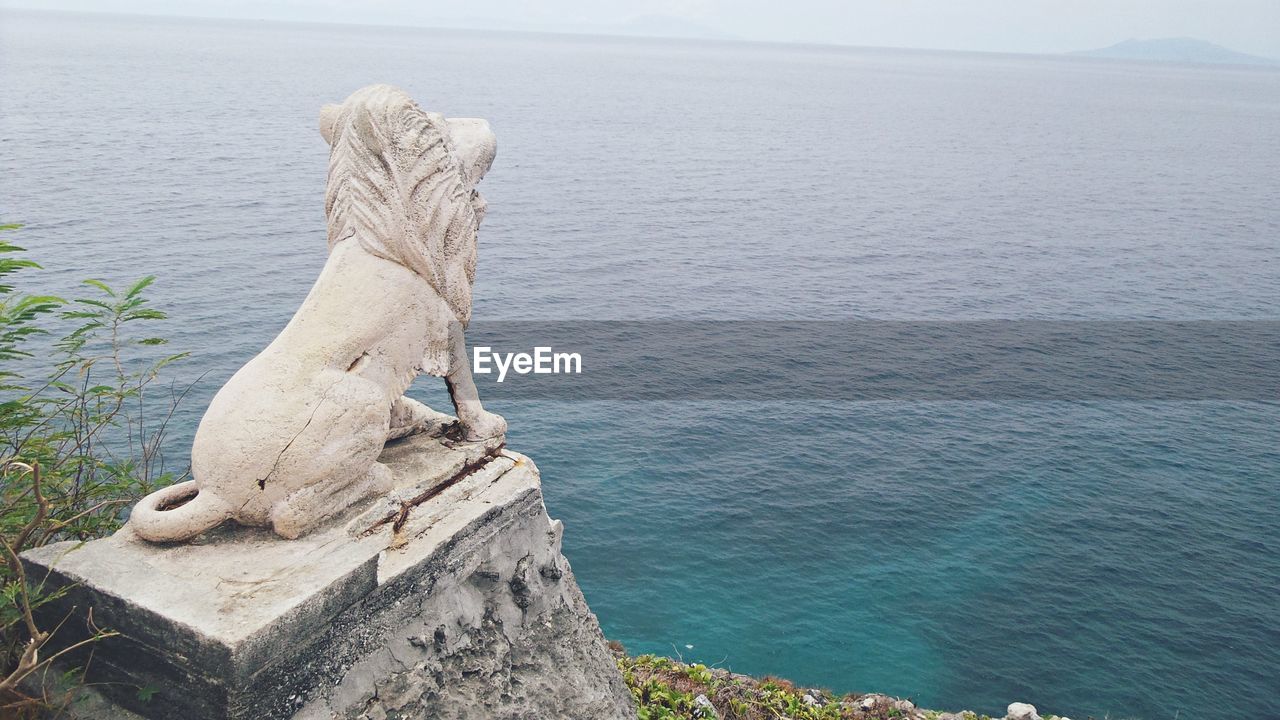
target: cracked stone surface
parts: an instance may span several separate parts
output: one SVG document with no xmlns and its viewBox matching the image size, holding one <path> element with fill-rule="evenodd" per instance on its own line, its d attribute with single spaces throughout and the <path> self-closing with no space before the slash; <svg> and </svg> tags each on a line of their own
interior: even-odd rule
<svg viewBox="0 0 1280 720">
<path fill-rule="evenodd" d="M 104 693 L 88 705 L 94 718 L 287 718 L 317 720 L 324 718 L 634 718 L 630 697 L 560 547 L 562 525 L 545 514 L 537 468 L 528 458 L 490 443 L 454 443 L 442 436 L 416 435 L 389 445 L 380 459 L 391 468 L 397 486 L 390 495 L 340 518 L 299 540 L 282 540 L 266 529 L 226 527 L 204 534 L 190 544 L 159 546 L 139 540 L 127 527 L 112 537 L 84 544 L 60 543 L 24 554 L 30 578 L 69 588 L 67 595 L 42 609 L 47 617 L 80 616 L 91 606 L 97 623 L 123 634 L 96 644 L 88 676 Z M 67 645 L 83 636 L 84 620 L 72 619 L 56 638 Z M 146 702 L 139 699 L 140 686 L 157 691 Z"/>
</svg>

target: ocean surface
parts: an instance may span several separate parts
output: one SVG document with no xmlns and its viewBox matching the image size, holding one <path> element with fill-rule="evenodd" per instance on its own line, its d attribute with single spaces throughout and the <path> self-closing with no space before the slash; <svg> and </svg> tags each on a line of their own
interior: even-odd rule
<svg viewBox="0 0 1280 720">
<path fill-rule="evenodd" d="M 323 199 L 327 149 L 316 130 L 318 109 L 373 81 L 401 85 L 431 110 L 490 119 L 499 139 L 498 160 L 482 187 L 490 206 L 481 237 L 475 320 L 645 321 L 1280 320 L 1280 71 L 1063 58 L 339 26 L 0 12 L 0 219 L 27 225 L 12 238 L 46 266 L 39 289 L 71 294 L 85 276 L 117 283 L 156 273 L 150 297 L 172 317 L 161 332 L 192 358 L 169 369 L 172 380 L 197 383 L 180 410 L 168 447 L 178 465 L 210 395 L 286 323 L 325 261 Z M 655 652 L 836 689 L 909 695 L 923 706 L 997 713 L 1015 699 L 1076 718 L 1280 718 L 1280 408 L 1273 399 L 1164 401 L 1051 398 L 852 401 L 834 398 L 669 400 L 522 398 L 515 384 L 490 406 L 510 420 L 509 444 L 538 461 L 550 513 L 566 522 L 565 550 L 606 633 L 634 652 Z M 413 394 L 447 408 L 438 381 L 421 378 Z M 779 336 L 778 357 L 803 355 Z"/>
</svg>

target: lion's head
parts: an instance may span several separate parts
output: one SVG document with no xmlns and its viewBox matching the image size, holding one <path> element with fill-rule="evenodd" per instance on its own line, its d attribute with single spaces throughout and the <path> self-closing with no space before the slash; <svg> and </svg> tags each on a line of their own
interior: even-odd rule
<svg viewBox="0 0 1280 720">
<path fill-rule="evenodd" d="M 387 85 L 374 85 L 356 91 L 341 104 L 324 106 L 320 119 L 320 132 L 331 147 L 326 198 L 329 248 L 354 237 L 368 252 L 408 267 L 426 279 L 446 301 L 464 326 L 469 320 L 476 259 L 476 235 L 486 204 L 474 187 L 488 170 L 496 153 L 496 141 L 486 121 L 477 119 L 446 119 L 442 115 L 422 110 L 405 92 Z"/>
</svg>

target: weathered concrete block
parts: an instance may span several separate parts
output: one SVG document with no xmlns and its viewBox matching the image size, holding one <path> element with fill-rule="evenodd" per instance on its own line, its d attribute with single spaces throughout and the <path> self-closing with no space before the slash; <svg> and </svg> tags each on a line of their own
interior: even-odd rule
<svg viewBox="0 0 1280 720">
<path fill-rule="evenodd" d="M 632 703 L 599 629 L 560 551 L 561 523 L 549 519 L 542 501 L 538 470 L 527 457 L 483 443 L 451 443 L 436 433 L 390 443 L 380 459 L 394 471 L 397 489 L 392 496 L 298 540 L 281 540 L 268 530 L 230 527 L 212 531 L 185 545 L 159 546 L 139 541 L 127 528 L 111 537 L 85 544 L 59 543 L 24 554 L 32 581 L 69 588 L 65 597 L 41 608 L 47 622 L 92 608 L 95 622 L 122 634 L 94 644 L 88 674 L 111 707 L 96 707 L 91 716 L 200 719 L 279 718 L 634 718 Z M 70 645 L 87 633 L 83 620 L 73 619 L 55 636 L 58 646 Z M 155 691 L 144 701 L 138 688 Z"/>
</svg>

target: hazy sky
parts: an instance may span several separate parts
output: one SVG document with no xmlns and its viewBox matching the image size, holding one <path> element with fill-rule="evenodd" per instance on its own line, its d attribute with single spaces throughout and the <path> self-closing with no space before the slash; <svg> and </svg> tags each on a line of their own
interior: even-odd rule
<svg viewBox="0 0 1280 720">
<path fill-rule="evenodd" d="M 0 6 L 344 22 L 565 30 L 593 29 L 647 15 L 669 16 L 749 40 L 795 41 L 878 46 L 1023 52 L 1054 52 L 1101 47 L 1129 38 L 1192 36 L 1240 51 L 1280 58 L 1280 0 L 465 0 L 450 2 L 433 0 L 0 0 Z"/>
</svg>

